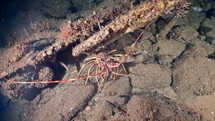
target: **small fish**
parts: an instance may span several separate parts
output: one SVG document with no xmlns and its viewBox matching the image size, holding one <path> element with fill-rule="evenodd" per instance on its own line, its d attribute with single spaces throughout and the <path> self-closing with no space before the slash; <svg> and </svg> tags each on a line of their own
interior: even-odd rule
<svg viewBox="0 0 215 121">
<path fill-rule="evenodd" d="M 193 10 L 199 12 L 203 11 L 204 10 L 200 7 L 192 7 Z"/>
<path fill-rule="evenodd" d="M 136 61 L 135 60 L 135 58 L 131 56 L 113 56 L 110 58 L 116 61 L 117 61 L 124 63 L 128 63 Z"/>
</svg>

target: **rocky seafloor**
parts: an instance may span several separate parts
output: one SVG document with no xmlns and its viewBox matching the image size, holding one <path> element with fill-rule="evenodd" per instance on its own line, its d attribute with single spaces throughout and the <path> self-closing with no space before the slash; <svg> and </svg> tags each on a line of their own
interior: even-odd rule
<svg viewBox="0 0 215 121">
<path fill-rule="evenodd" d="M 0 96 L 0 119 L 3 121 L 47 121 L 51 120 L 56 121 L 68 121 L 72 120 L 79 121 L 100 121 L 104 120 L 115 121 L 143 121 L 152 121 L 159 120 L 171 121 L 175 120 L 192 121 L 215 121 L 215 106 L 214 102 L 215 98 L 215 41 L 215 2 L 212 0 L 191 0 L 192 4 L 189 8 L 189 13 L 185 16 L 181 18 L 177 18 L 174 24 L 166 34 L 164 38 L 158 36 L 171 21 L 168 15 L 161 16 L 145 31 L 142 38 L 138 41 L 130 54 L 136 58 L 134 62 L 124 64 L 130 76 L 118 76 L 114 81 L 110 80 L 106 80 L 101 90 L 99 90 L 97 84 L 92 82 L 86 85 L 84 80 L 79 80 L 72 82 L 63 82 L 43 88 L 39 90 L 35 86 L 35 90 L 30 92 L 23 97 L 18 92 L 18 96 L 10 95 L 0 86 L 1 91 Z M 3 53 L 18 41 L 23 41 L 30 36 L 39 37 L 45 36 L 48 34 L 41 33 L 34 35 L 30 35 L 34 27 L 32 23 L 47 19 L 55 21 L 69 19 L 75 20 L 88 15 L 102 6 L 115 4 L 117 0 L 85 0 L 46 0 L 46 1 L 41 0 L 29 2 L 20 7 L 20 3 L 13 2 L 4 4 L 14 9 L 15 13 L 2 12 L 1 16 L 2 18 L 0 34 L 0 53 Z M 122 54 L 126 52 L 142 30 L 142 28 L 125 35 L 105 48 L 106 52 L 116 49 L 118 53 Z M 73 60 L 66 60 L 67 71 L 62 71 L 63 75 L 62 79 L 77 78 L 78 70 L 83 63 L 83 57 Z M 40 73 L 41 77 L 45 73 L 52 71 L 45 68 Z M 8 51 L 11 57 L 16 50 Z M 69 53 L 66 53 L 62 58 L 67 57 Z M 7 58 L 1 58 L 2 63 Z M 88 72 L 88 66 L 83 70 Z M 75 64 L 69 63 L 75 60 Z M 1 84 L 6 82 L 2 79 Z M 11 90 L 17 86 L 10 87 Z M 95 55 L 89 55 L 90 58 Z M 45 31 L 51 35 L 49 31 Z M 94 81 L 93 77 L 90 81 Z M 43 77 L 48 79 L 50 77 Z"/>
</svg>

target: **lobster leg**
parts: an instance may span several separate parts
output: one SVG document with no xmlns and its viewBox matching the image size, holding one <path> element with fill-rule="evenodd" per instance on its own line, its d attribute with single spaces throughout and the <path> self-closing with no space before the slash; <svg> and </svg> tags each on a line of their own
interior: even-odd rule
<svg viewBox="0 0 215 121">
<path fill-rule="evenodd" d="M 61 62 L 58 63 L 63 66 L 66 70 L 66 71 L 70 71 L 69 70 L 65 63 Z"/>
<path fill-rule="evenodd" d="M 84 63 L 87 61 L 92 60 L 97 58 L 95 57 L 92 57 L 84 59 Z"/>
<path fill-rule="evenodd" d="M 96 64 L 97 66 L 97 63 L 95 63 L 89 68 L 88 72 L 88 76 L 89 76 L 92 69 Z M 85 82 L 86 85 L 87 83 L 89 78 L 87 78 Z"/>
<path fill-rule="evenodd" d="M 126 56 L 123 54 L 113 54 L 114 58 L 116 55 L 117 57 Z"/>
<path fill-rule="evenodd" d="M 99 84 L 98 82 L 98 88 L 101 89 L 103 88 L 103 84 L 107 78 L 108 77 L 108 73 L 109 73 L 108 69 L 103 69 L 107 71 L 101 75 L 102 80 L 101 80 Z"/>
<path fill-rule="evenodd" d="M 111 72 L 112 78 L 112 80 L 115 80 L 116 78 L 116 74 L 112 73 Z M 118 67 L 114 68 L 113 67 L 112 72 L 113 72 L 115 68 L 117 73 L 118 71 Z"/>
<path fill-rule="evenodd" d="M 126 76 L 130 76 L 128 74 L 124 74 L 112 71 L 113 74 L 117 75 Z"/>
<path fill-rule="evenodd" d="M 114 52 L 118 50 L 116 49 L 113 50 L 107 53 L 109 54 Z"/>
<path fill-rule="evenodd" d="M 126 75 L 127 74 L 129 73 L 127 72 L 123 63 L 120 64 L 122 65 L 124 72 L 125 70 Z"/>
<path fill-rule="evenodd" d="M 99 69 L 100 72 L 100 67 L 98 66 L 97 65 L 96 72 L 97 74 Z M 98 77 L 97 75 L 96 79 L 97 83 L 99 82 Z"/>
<path fill-rule="evenodd" d="M 80 75 L 80 74 L 83 68 L 89 64 L 93 62 L 95 62 L 95 60 L 91 60 L 91 61 L 86 62 L 88 63 L 83 64 L 78 74 L 79 77 Z"/>
</svg>

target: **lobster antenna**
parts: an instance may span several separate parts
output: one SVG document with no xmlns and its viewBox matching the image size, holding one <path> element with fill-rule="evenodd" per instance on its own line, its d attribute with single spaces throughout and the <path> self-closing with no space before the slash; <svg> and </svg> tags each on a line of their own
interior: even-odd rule
<svg viewBox="0 0 215 121">
<path fill-rule="evenodd" d="M 142 36 L 143 34 L 146 30 L 152 23 L 154 21 L 152 21 L 145 27 L 144 31 L 143 29 L 142 31 L 136 39 L 135 41 L 130 47 L 126 53 L 125 56 L 128 56 L 129 52 L 130 53 L 134 46 L 137 42 Z"/>
<path fill-rule="evenodd" d="M 77 80 L 90 78 L 98 76 L 104 73 L 104 70 L 102 70 L 102 71 L 98 73 L 93 75 L 80 77 L 66 80 L 62 80 L 50 81 L 41 81 L 27 82 L 16 81 L 10 80 L 6 78 L 4 78 L 5 81 L 13 83 L 28 84 L 43 83 L 55 83 L 64 82 L 68 82 Z"/>
</svg>

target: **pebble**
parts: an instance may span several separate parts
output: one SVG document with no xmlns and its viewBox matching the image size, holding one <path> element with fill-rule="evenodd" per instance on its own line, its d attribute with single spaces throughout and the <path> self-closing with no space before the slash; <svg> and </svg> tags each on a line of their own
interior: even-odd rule
<svg viewBox="0 0 215 121">
<path fill-rule="evenodd" d="M 92 109 L 91 106 L 86 106 L 85 109 L 86 111 L 90 111 Z"/>
</svg>

